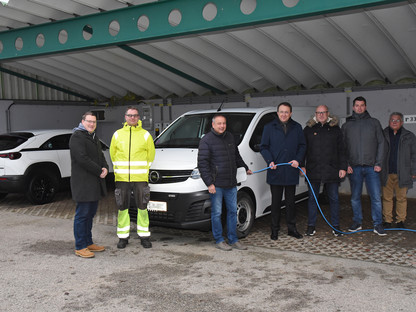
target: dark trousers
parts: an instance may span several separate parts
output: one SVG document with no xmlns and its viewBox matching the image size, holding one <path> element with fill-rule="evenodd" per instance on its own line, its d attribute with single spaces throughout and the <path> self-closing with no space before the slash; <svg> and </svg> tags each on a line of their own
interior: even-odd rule
<svg viewBox="0 0 416 312">
<path fill-rule="evenodd" d="M 93 219 L 96 213 L 98 206 L 98 201 L 91 202 L 78 202 L 77 205 L 74 220 L 74 228 L 75 246 L 76 250 L 84 249 L 85 248 L 93 243 L 92 237 L 92 233 Z"/>
<path fill-rule="evenodd" d="M 270 185 L 271 189 L 272 200 L 271 209 L 271 229 L 272 233 L 277 233 L 280 229 L 281 204 L 282 200 L 283 191 L 285 192 L 286 212 L 286 220 L 288 229 L 288 233 L 296 230 L 296 221 L 295 198 L 295 193 L 296 185 L 283 186 L 279 185 Z"/>
</svg>

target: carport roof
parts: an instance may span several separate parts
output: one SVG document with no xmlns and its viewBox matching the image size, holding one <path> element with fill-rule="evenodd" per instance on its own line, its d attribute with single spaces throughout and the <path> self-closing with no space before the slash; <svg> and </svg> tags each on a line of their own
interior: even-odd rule
<svg viewBox="0 0 416 312">
<path fill-rule="evenodd" d="M 359 86 L 416 84 L 416 5 L 414 1 L 338 0 L 321 0 L 317 3 L 301 0 L 186 1 L 182 0 L 161 1 L 131 0 L 10 0 L 8 4 L 0 7 L 0 58 L 1 84 L 0 99 L 14 98 L 37 99 L 38 94 L 33 91 L 33 84 L 46 86 L 68 95 L 73 99 L 108 101 L 112 99 L 141 99 L 267 92 L 276 92 L 292 90 L 326 90 L 336 88 L 352 88 Z M 125 20 L 133 20 L 134 27 L 125 24 Z M 56 45 L 48 45 L 55 39 Z M 80 38 L 71 41 L 78 34 Z"/>
</svg>

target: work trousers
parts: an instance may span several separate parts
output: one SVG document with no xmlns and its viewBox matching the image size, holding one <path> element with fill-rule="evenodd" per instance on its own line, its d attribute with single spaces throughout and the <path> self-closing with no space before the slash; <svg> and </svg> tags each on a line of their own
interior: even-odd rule
<svg viewBox="0 0 416 312">
<path fill-rule="evenodd" d="M 383 207 L 383 213 L 384 221 L 388 223 L 393 223 L 393 205 L 394 193 L 396 196 L 396 222 L 404 222 L 406 218 L 407 212 L 407 187 L 400 188 L 399 185 L 398 174 L 389 174 L 386 184 L 382 189 Z"/>
<path fill-rule="evenodd" d="M 128 239 L 130 230 L 130 222 L 129 207 L 137 207 L 137 234 L 141 237 L 150 237 L 149 224 L 149 220 L 147 207 L 150 197 L 150 189 L 147 182 L 116 182 L 115 195 L 116 202 L 118 209 L 117 237 L 124 239 Z"/>
</svg>

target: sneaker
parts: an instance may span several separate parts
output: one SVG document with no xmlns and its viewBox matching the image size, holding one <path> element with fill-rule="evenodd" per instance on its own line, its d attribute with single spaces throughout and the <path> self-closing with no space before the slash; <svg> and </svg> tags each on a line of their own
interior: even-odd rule
<svg viewBox="0 0 416 312">
<path fill-rule="evenodd" d="M 103 246 L 99 246 L 95 244 L 90 244 L 92 245 L 87 246 L 88 250 L 92 251 L 93 252 L 100 252 L 105 250 L 105 247 Z"/>
<path fill-rule="evenodd" d="M 399 228 L 405 228 L 404 222 L 401 221 L 401 222 L 396 223 L 396 227 Z"/>
<path fill-rule="evenodd" d="M 353 223 L 348 229 L 348 231 L 353 232 L 357 231 L 362 229 L 362 228 L 361 224 L 355 223 Z"/>
<path fill-rule="evenodd" d="M 231 251 L 232 249 L 232 247 L 228 245 L 225 241 L 223 241 L 221 242 L 217 244 L 216 243 L 216 248 L 217 248 L 224 251 Z"/>
<path fill-rule="evenodd" d="M 149 237 L 142 237 L 140 238 L 141 240 L 141 245 L 145 248 L 152 248 L 152 244 Z"/>
<path fill-rule="evenodd" d="M 307 230 L 305 234 L 307 236 L 314 236 L 316 232 L 315 229 L 315 227 L 313 226 L 309 226 L 308 225 Z"/>
<path fill-rule="evenodd" d="M 379 235 L 380 236 L 385 236 L 387 235 L 382 225 L 380 224 L 381 225 L 376 225 L 374 228 L 373 232 Z"/>
<path fill-rule="evenodd" d="M 383 225 L 384 228 L 391 228 L 391 226 L 392 224 L 388 222 L 384 222 Z"/>
<path fill-rule="evenodd" d="M 76 255 L 83 258 L 92 258 L 96 255 L 87 248 L 85 248 L 80 250 L 75 250 L 75 255 Z"/>
<path fill-rule="evenodd" d="M 247 247 L 240 242 L 238 240 L 237 242 L 231 245 L 231 247 L 239 250 L 247 250 Z"/>
<path fill-rule="evenodd" d="M 342 231 L 339 226 L 334 226 L 333 228 L 337 230 L 332 230 L 332 232 L 335 237 L 340 237 L 344 235 L 341 233 Z"/>
<path fill-rule="evenodd" d="M 124 249 L 128 243 L 128 239 L 121 239 L 120 237 L 118 244 L 117 243 L 117 248 L 122 249 Z"/>
</svg>

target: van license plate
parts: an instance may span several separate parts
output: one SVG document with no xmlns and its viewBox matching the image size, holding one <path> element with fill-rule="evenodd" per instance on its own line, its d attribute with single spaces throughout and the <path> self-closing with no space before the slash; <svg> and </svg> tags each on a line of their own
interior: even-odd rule
<svg viewBox="0 0 416 312">
<path fill-rule="evenodd" d="M 147 208 L 150 211 L 154 211 L 167 212 L 167 204 L 166 202 L 154 201 L 149 201 Z"/>
</svg>

